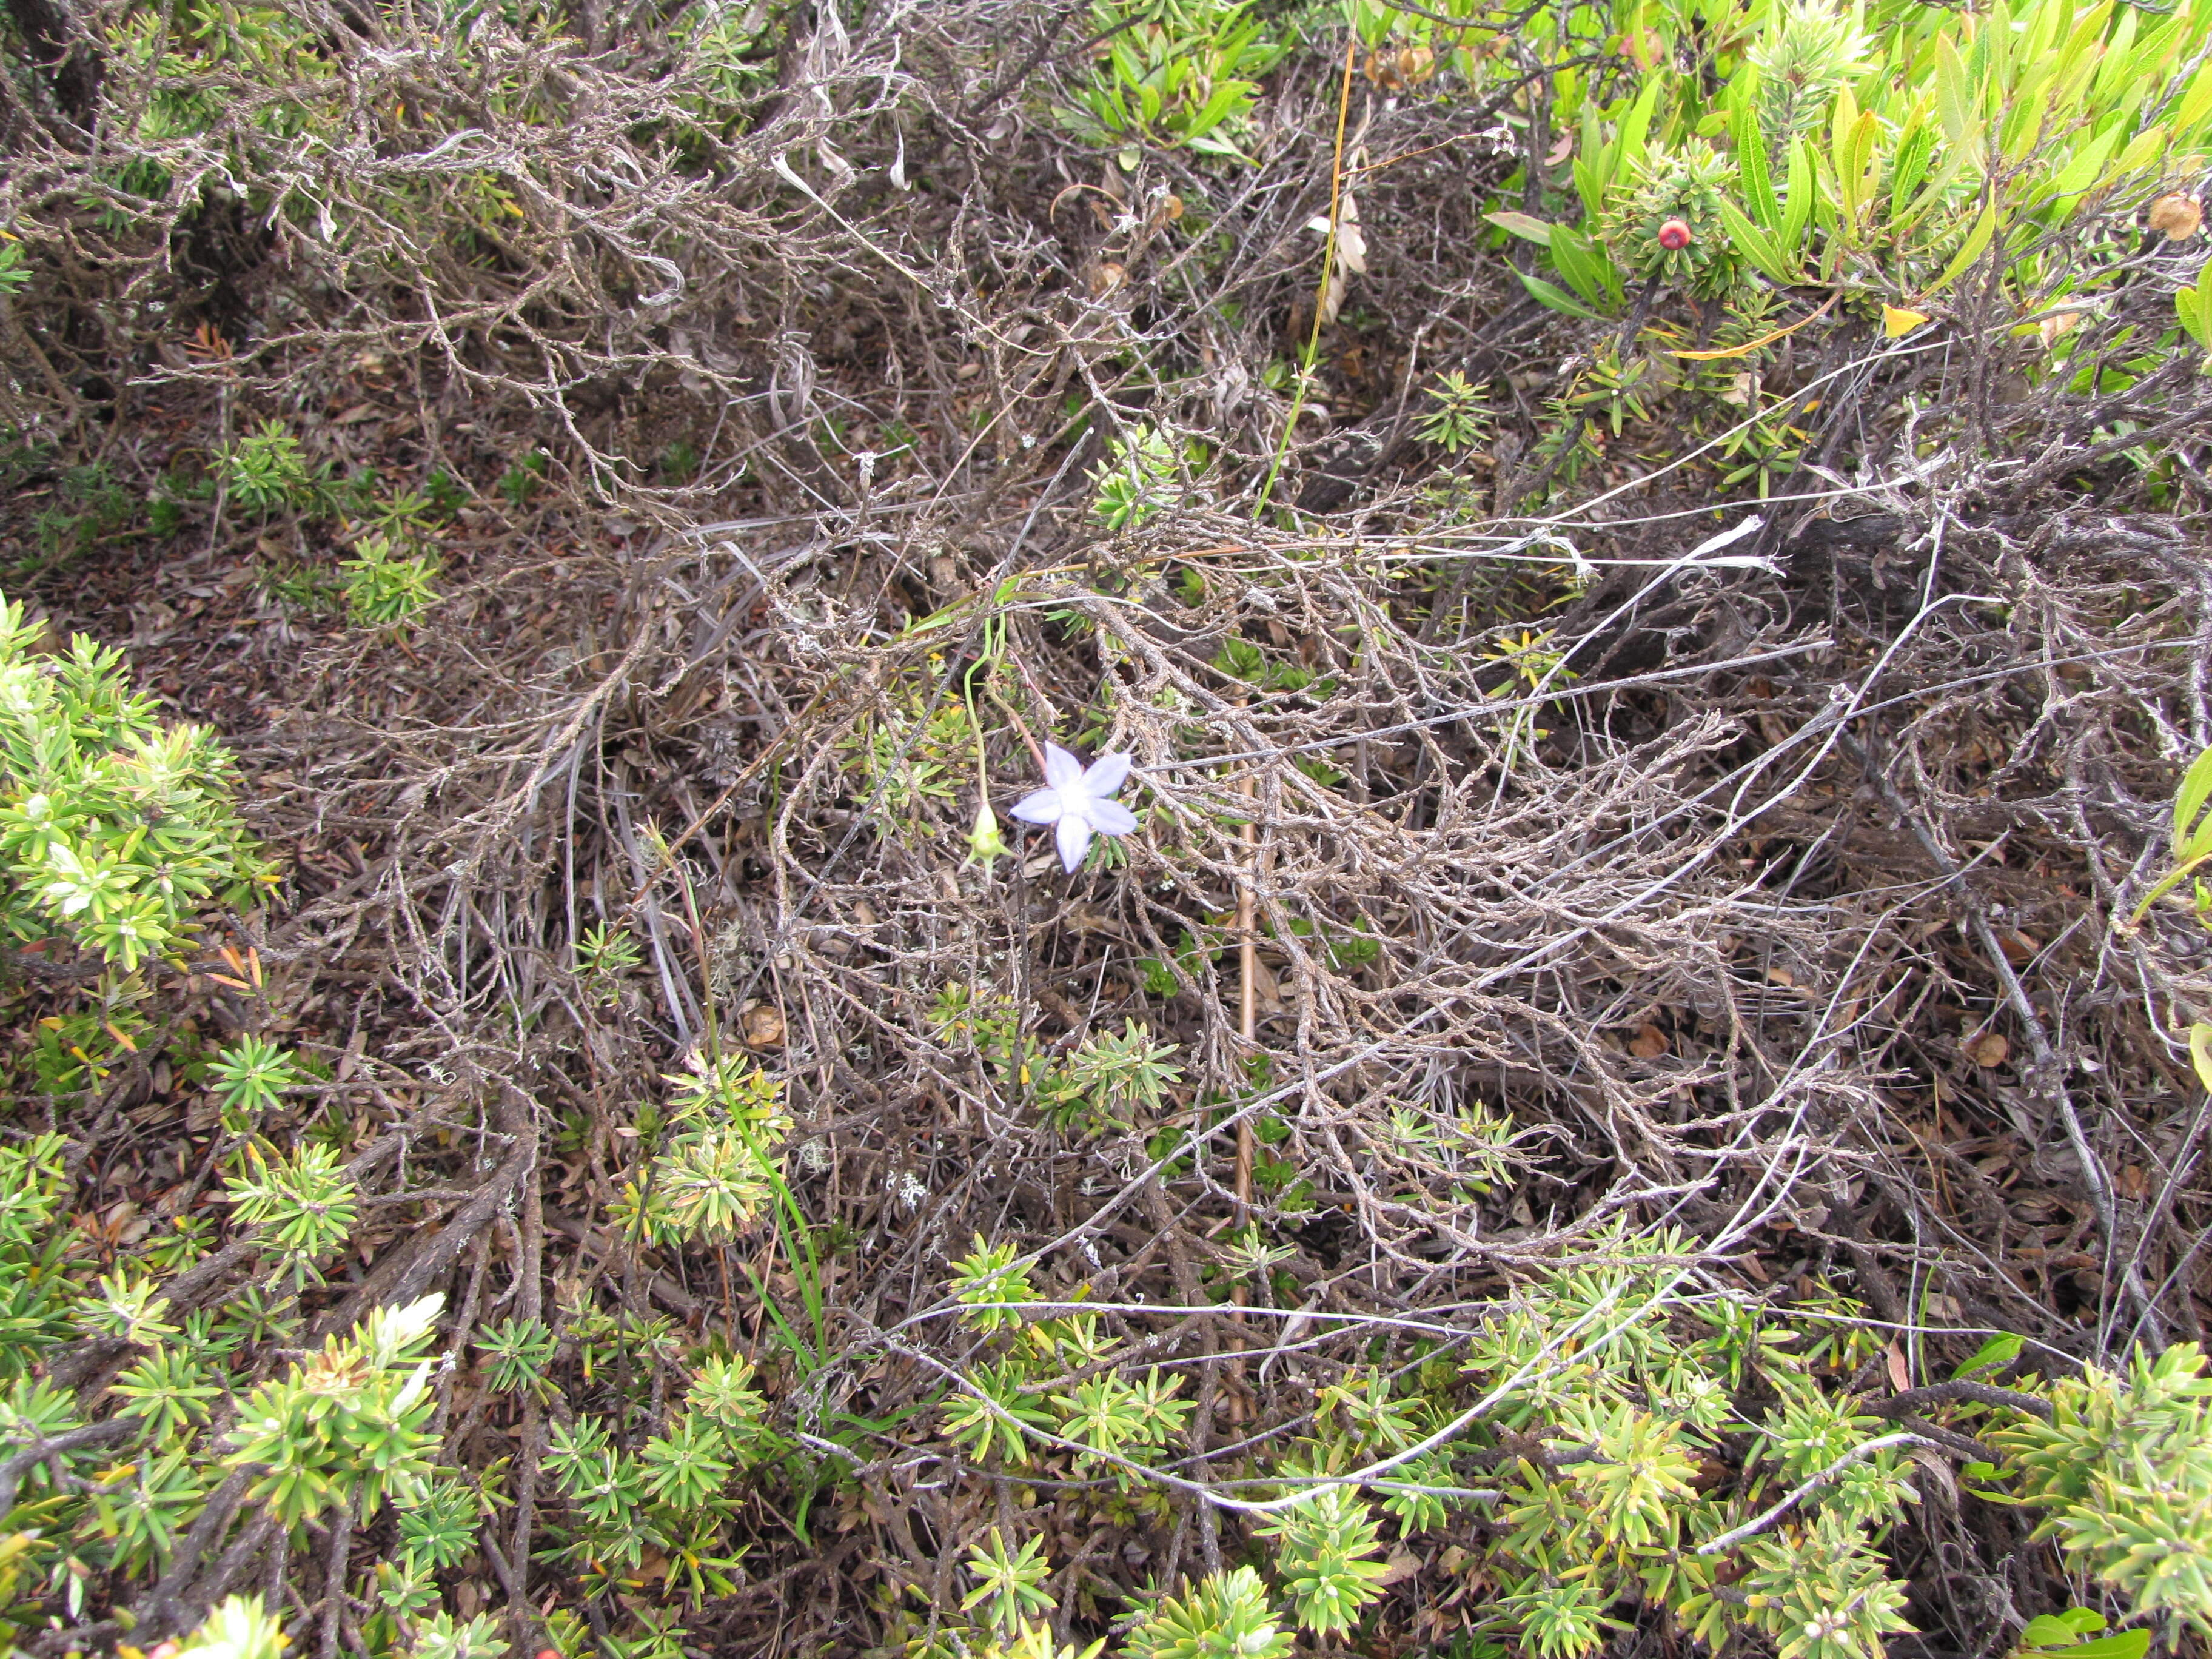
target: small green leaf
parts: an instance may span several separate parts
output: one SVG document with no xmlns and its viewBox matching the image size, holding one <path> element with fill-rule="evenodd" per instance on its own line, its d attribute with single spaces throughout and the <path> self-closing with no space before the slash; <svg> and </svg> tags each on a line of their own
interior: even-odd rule
<svg viewBox="0 0 2212 1659">
<path fill-rule="evenodd" d="M 2212 1024 L 2199 1022 L 2191 1026 L 2189 1035 L 2189 1044 L 2192 1063 L 2200 1080 L 2209 1090 L 2212 1090 Z"/>
<path fill-rule="evenodd" d="M 1959 250 L 1929 290 L 1935 292 L 1947 287 L 1978 259 L 1991 240 L 1997 228 L 1996 205 L 1990 204 L 1985 207 Z"/>
<path fill-rule="evenodd" d="M 1582 304 L 1556 285 L 1525 273 L 1516 272 L 1532 296 L 1548 307 L 1568 314 L 1590 319 L 1597 319 L 1597 313 Z"/>
<path fill-rule="evenodd" d="M 1548 248 L 1552 244 L 1553 227 L 1550 222 L 1516 210 L 1501 210 L 1484 215 L 1487 221 L 1524 240 Z"/>
<path fill-rule="evenodd" d="M 1799 280 L 1765 233 L 1733 202 L 1723 196 L 1718 202 L 1722 218 L 1731 240 L 1755 268 L 1778 284 L 1787 286 Z"/>
<path fill-rule="evenodd" d="M 1635 167 L 1644 153 L 1648 131 L 1660 94 L 1672 85 L 1670 76 L 1654 75 L 1633 106 L 1623 125 L 1613 162 L 1610 181 L 1634 176 Z"/>
<path fill-rule="evenodd" d="M 2206 319 L 2193 289 L 2181 289 L 2175 294 L 2174 299 L 2178 319 L 2184 331 L 2202 348 L 2212 347 L 2212 339 L 2208 339 Z"/>
<path fill-rule="evenodd" d="M 1578 154 L 1572 161 L 1572 172 L 1577 192 L 1583 201 L 1587 216 L 1594 219 L 1602 213 L 1605 185 L 1605 177 L 1597 162 Z"/>
<path fill-rule="evenodd" d="M 2040 1649 L 2063 1648 L 2070 1650 L 2084 1637 L 2102 1630 L 2106 1622 L 2102 1615 L 2089 1608 L 2070 1608 L 2061 1613 L 2040 1615 L 2030 1620 L 2023 1629 L 2020 1638 L 2022 1647 Z"/>
<path fill-rule="evenodd" d="M 1607 252 L 1567 225 L 1555 226 L 1549 249 L 1555 266 L 1581 301 L 1602 310 L 1617 307 L 1621 298 L 1621 284 L 1618 272 Z"/>
<path fill-rule="evenodd" d="M 2178 139 L 2189 135 L 2208 113 L 2212 113 L 2212 63 L 2198 70 L 2175 116 L 2175 129 Z"/>
<path fill-rule="evenodd" d="M 2188 769 L 2175 793 L 2172 815 L 2172 845 L 2176 858 L 2187 856 L 2199 830 L 2198 819 L 2209 800 L 2212 800 L 2212 748 L 2199 755 Z"/>
<path fill-rule="evenodd" d="M 1937 36 L 1935 51 L 1936 68 L 1937 104 L 1939 117 L 1948 141 L 1955 148 L 1965 142 L 1974 111 L 1968 89 L 1966 69 L 1948 33 Z"/>
<path fill-rule="evenodd" d="M 2148 1630 L 2135 1630 L 2084 1642 L 2063 1650 L 2067 1659 L 2145 1659 L 2150 1644 L 2151 1633 Z"/>
<path fill-rule="evenodd" d="M 2175 297 L 2177 310 L 2184 327 L 2202 347 L 2212 348 L 2212 261 L 2207 261 L 2194 288 L 2178 291 Z"/>
<path fill-rule="evenodd" d="M 2113 170 L 2119 177 L 2127 178 L 2147 169 L 2160 158 L 2166 145 L 2166 136 L 2163 126 L 2155 125 L 2137 135 L 2120 157 Z"/>
<path fill-rule="evenodd" d="M 1739 175 L 1753 219 L 1765 230 L 1778 229 L 1782 222 L 1780 206 L 1774 196 L 1768 170 L 1765 137 L 1762 131 L 1755 99 L 1747 96 L 1735 112 L 1732 134 Z M 1755 81 L 1756 70 L 1749 66 L 1739 72 L 1739 78 L 1748 76 Z"/>
<path fill-rule="evenodd" d="M 1986 1341 L 1977 1352 L 1954 1372 L 1954 1379 L 1964 1379 L 1978 1371 L 2002 1366 L 2016 1358 L 2024 1346 L 2024 1339 L 2016 1334 L 2001 1333 Z"/>
<path fill-rule="evenodd" d="M 1807 227 L 1810 222 L 1816 191 L 1813 154 L 1809 139 L 1800 136 L 1790 147 L 1783 222 L 1777 238 L 1778 249 L 1784 258 L 1793 260 L 1798 258 Z"/>
</svg>

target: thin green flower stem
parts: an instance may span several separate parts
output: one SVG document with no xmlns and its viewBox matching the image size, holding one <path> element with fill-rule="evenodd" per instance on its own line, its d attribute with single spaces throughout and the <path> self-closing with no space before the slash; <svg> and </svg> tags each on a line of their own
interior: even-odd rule
<svg viewBox="0 0 2212 1659">
<path fill-rule="evenodd" d="M 962 690 L 975 743 L 980 803 L 988 805 L 988 790 L 984 737 L 977 714 L 974 694 L 974 680 L 977 671 L 988 663 L 995 667 L 999 651 L 1003 646 L 1005 624 L 1002 618 L 987 619 L 983 624 L 981 646 L 975 658 L 968 664 L 962 675 Z"/>
<path fill-rule="evenodd" d="M 1344 150 L 1357 41 L 1357 32 L 1347 29 L 1332 166 L 1328 225 L 1322 273 L 1309 339 L 1302 355 L 1301 370 L 1290 414 L 1285 424 L 1268 475 L 1253 515 L 1256 520 L 1266 510 L 1285 461 L 1287 453 L 1310 386 L 1338 247 L 1341 190 L 1344 180 Z"/>
<path fill-rule="evenodd" d="M 701 975 L 701 1007 L 709 1059 L 718 1062 L 723 1057 L 711 981 L 712 977 L 704 932 L 688 868 L 680 860 L 672 860 L 672 869 L 678 877 Z"/>
</svg>

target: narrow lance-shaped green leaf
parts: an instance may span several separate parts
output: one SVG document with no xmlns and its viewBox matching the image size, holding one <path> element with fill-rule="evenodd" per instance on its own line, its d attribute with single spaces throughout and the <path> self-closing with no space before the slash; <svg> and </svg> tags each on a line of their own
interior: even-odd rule
<svg viewBox="0 0 2212 1659">
<path fill-rule="evenodd" d="M 2085 1641 L 2061 1650 L 2066 1659 L 2146 1659 L 2153 1633 L 2148 1629 L 2139 1629 Z"/>
<path fill-rule="evenodd" d="M 1933 156 L 1936 129 L 1927 120 L 1925 106 L 1916 109 L 1895 146 L 1889 191 L 1890 216 L 1893 225 L 1907 208 Z"/>
<path fill-rule="evenodd" d="M 1488 222 L 1524 240 L 1548 248 L 1552 246 L 1554 226 L 1550 222 L 1514 210 L 1489 212 L 1484 216 Z"/>
<path fill-rule="evenodd" d="M 1937 37 L 1935 52 L 1936 59 L 1938 116 L 1948 140 L 1955 147 L 1963 143 L 1973 122 L 1973 109 L 1969 95 L 1966 68 L 1948 32 Z"/>
<path fill-rule="evenodd" d="M 2179 323 L 2185 332 L 2201 348 L 2212 349 L 2212 338 L 2208 338 L 2207 320 L 2199 295 L 2194 289 L 2183 289 L 2175 293 L 2174 301 Z"/>
<path fill-rule="evenodd" d="M 1556 227 L 1549 245 L 1555 265 L 1584 301 L 1594 307 L 1608 308 L 1619 305 L 1623 294 L 1620 275 L 1605 250 L 1569 227 Z"/>
<path fill-rule="evenodd" d="M 2033 96 L 2015 105 L 2002 137 L 2001 150 L 2005 161 L 2015 167 L 2023 161 L 2043 137 L 2049 102 L 2049 88 L 2040 87 Z"/>
<path fill-rule="evenodd" d="M 2196 130 L 2212 112 L 2212 61 L 2208 61 L 2197 72 L 2174 113 L 2172 124 L 2177 142 L 2188 143 L 2195 135 Z"/>
<path fill-rule="evenodd" d="M 2199 276 L 2194 289 L 2197 314 L 2201 331 L 2197 337 L 2208 349 L 2212 349 L 2212 261 L 2208 261 L 2200 269 Z"/>
<path fill-rule="evenodd" d="M 1598 112 L 1594 102 L 1584 103 L 1581 131 L 1572 172 L 1588 216 L 1593 220 L 1603 212 L 1605 191 L 1609 183 L 1612 163 L 1612 151 L 1602 139 Z"/>
<path fill-rule="evenodd" d="M 1806 231 L 1810 222 L 1816 186 L 1810 141 L 1800 137 L 1790 146 L 1786 201 L 1777 249 L 1786 258 L 1795 262 L 1801 257 Z"/>
<path fill-rule="evenodd" d="M 1624 125 L 1614 155 L 1608 187 L 1615 180 L 1632 176 L 1634 168 L 1644 153 L 1650 125 L 1662 87 L 1667 84 L 1667 77 L 1654 76 L 1633 106 Z"/>
<path fill-rule="evenodd" d="M 2212 748 L 2209 748 L 2191 763 L 2177 790 L 2172 808 L 2172 849 L 2177 859 L 2200 855 L 2199 842 L 2212 850 L 2212 818 L 2198 823 L 2208 802 L 2212 800 Z"/>
<path fill-rule="evenodd" d="M 2017 1357 L 2024 1346 L 2024 1339 L 2017 1334 L 2000 1333 L 1988 1340 L 1977 1352 L 1954 1371 L 1954 1379 L 1964 1379 L 1979 1371 L 2003 1365 Z"/>
<path fill-rule="evenodd" d="M 1755 100 L 1747 96 L 1735 113 L 1732 135 L 1738 171 L 1751 217 L 1765 230 L 1774 231 L 1781 223 L 1781 209 L 1775 198 L 1769 173 L 1765 138 Z M 1745 73 L 1755 76 L 1755 71 L 1746 70 Z"/>
<path fill-rule="evenodd" d="M 1998 216 L 1994 203 L 1984 206 L 1964 242 L 1929 291 L 1932 293 L 1947 288 L 1978 259 L 1988 246 L 1997 228 Z"/>
<path fill-rule="evenodd" d="M 2088 140 L 2072 156 L 2051 185 L 2050 196 L 2063 206 L 2097 185 L 2118 133 L 2110 130 Z"/>
<path fill-rule="evenodd" d="M 2162 125 L 2154 125 L 2142 132 L 2131 142 L 2113 168 L 2114 173 L 2123 179 L 2146 171 L 2160 160 L 2167 147 L 2166 131 Z"/>
<path fill-rule="evenodd" d="M 1953 185 L 1969 170 L 1975 167 L 1979 146 L 1978 128 L 1973 139 L 1965 145 L 1945 144 L 1946 155 L 1936 174 L 1921 191 L 1909 209 L 1893 218 L 1890 229 L 1899 234 L 1948 200 Z"/>
<path fill-rule="evenodd" d="M 1719 203 L 1720 213 L 1730 239 L 1753 265 L 1778 284 L 1788 286 L 1799 279 L 1785 263 L 1769 239 L 1734 203 L 1723 197 Z"/>
<path fill-rule="evenodd" d="M 1533 297 L 1549 308 L 1568 314 L 1595 320 L 1598 314 L 1555 285 L 1534 276 L 1516 271 L 1516 275 Z"/>
</svg>

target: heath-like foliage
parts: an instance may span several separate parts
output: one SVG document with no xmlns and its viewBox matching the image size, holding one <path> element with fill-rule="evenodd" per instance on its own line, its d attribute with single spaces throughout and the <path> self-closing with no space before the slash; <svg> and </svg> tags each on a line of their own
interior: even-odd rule
<svg viewBox="0 0 2212 1659">
<path fill-rule="evenodd" d="M 0 599 L 0 927 L 22 945 L 56 940 L 82 947 L 126 972 L 186 946 L 203 905 L 246 902 L 271 875 L 230 800 L 234 769 L 228 754 L 204 727 L 161 726 L 150 699 L 131 690 L 118 652 L 76 635 L 64 655 L 39 655 L 46 626 L 27 619 L 21 605 Z"/>
</svg>

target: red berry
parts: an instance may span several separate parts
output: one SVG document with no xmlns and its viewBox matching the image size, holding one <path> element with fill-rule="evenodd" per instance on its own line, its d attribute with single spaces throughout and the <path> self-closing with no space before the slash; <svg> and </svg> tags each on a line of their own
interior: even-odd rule
<svg viewBox="0 0 2212 1659">
<path fill-rule="evenodd" d="M 1682 218 L 1675 217 L 1665 221 L 1658 229 L 1656 239 L 1662 246 L 1669 251 L 1678 251 L 1688 246 L 1694 240 L 1691 228 Z"/>
</svg>

